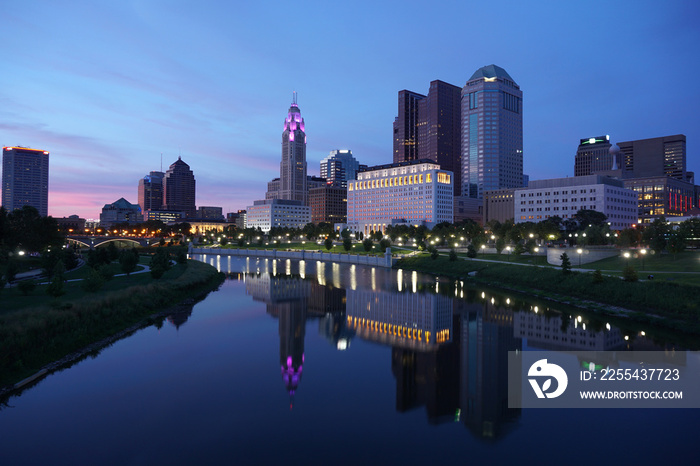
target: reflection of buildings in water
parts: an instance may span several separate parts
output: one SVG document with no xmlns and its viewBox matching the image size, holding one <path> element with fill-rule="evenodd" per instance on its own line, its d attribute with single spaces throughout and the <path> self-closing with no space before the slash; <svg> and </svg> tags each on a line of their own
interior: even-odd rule
<svg viewBox="0 0 700 466">
<path fill-rule="evenodd" d="M 527 346 L 539 349 L 558 351 L 605 351 L 623 347 L 625 341 L 622 332 L 614 327 L 597 330 L 586 328 L 585 324 L 579 322 L 577 318 L 573 318 L 563 327 L 563 316 L 559 314 L 546 316 L 542 313 L 537 313 L 524 311 L 515 313 L 513 318 L 514 326 L 514 335 L 519 338 L 524 338 L 527 342 Z"/>
<path fill-rule="evenodd" d="M 461 420 L 477 437 L 495 439 L 505 434 L 521 414 L 520 409 L 508 409 L 508 383 L 520 384 L 520 380 L 508 380 L 508 352 L 522 350 L 522 340 L 513 335 L 513 310 L 495 305 L 486 300 L 482 303 L 471 304 L 461 300 L 455 300 L 455 314 L 460 318 L 459 341 L 459 371 L 460 377 L 459 404 Z"/>
<path fill-rule="evenodd" d="M 355 336 L 355 332 L 347 327 L 346 323 L 345 312 L 340 313 L 329 313 L 319 319 L 319 334 L 325 336 L 326 340 L 339 351 L 345 351 L 350 345 L 351 340 Z"/>
<path fill-rule="evenodd" d="M 344 321 L 345 289 L 327 287 L 310 280 L 302 280 L 299 276 L 285 275 L 272 276 L 266 273 L 245 275 L 246 291 L 256 300 L 266 303 L 267 313 L 278 319 L 280 344 L 280 363 L 283 380 L 290 397 L 290 410 L 293 405 L 293 397 L 298 388 L 302 376 L 305 357 L 304 342 L 307 318 L 320 317 L 324 319 L 334 318 L 339 324 L 332 337 L 342 338 L 344 334 Z M 328 337 L 328 333 L 320 332 Z"/>
<path fill-rule="evenodd" d="M 347 326 L 355 331 L 361 338 L 389 345 L 415 349 L 427 349 L 450 341 L 452 325 L 452 306 L 450 298 L 438 294 L 380 291 L 362 289 L 358 290 L 347 290 Z"/>
</svg>

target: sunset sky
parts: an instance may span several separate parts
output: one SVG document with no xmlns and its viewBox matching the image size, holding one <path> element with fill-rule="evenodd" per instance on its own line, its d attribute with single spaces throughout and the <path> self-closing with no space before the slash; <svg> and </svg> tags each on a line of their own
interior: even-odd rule
<svg viewBox="0 0 700 466">
<path fill-rule="evenodd" d="M 524 126 L 524 171 L 532 179 L 573 176 L 574 156 L 580 138 L 609 134 L 613 142 L 683 133 L 687 136 L 688 168 L 700 175 L 699 86 L 700 4 L 688 1 L 482 2 L 458 1 L 291 2 L 191 1 L 88 1 L 0 0 L 3 35 L 0 58 L 4 67 L 0 80 L 0 146 L 21 145 L 50 151 L 49 214 L 58 217 L 77 214 L 84 218 L 98 218 L 102 206 L 123 197 L 136 204 L 138 180 L 162 164 L 164 170 L 180 156 L 193 169 L 197 183 L 197 205 L 223 206 L 224 212 L 236 211 L 265 196 L 266 182 L 279 175 L 282 125 L 295 90 L 306 125 L 309 174 L 319 174 L 319 161 L 334 149 L 351 149 L 359 162 L 372 165 L 392 162 L 392 123 L 397 113 L 397 92 L 403 88 L 426 94 L 430 81 L 438 79 L 460 86 L 481 66 L 495 64 L 505 68 L 523 90 Z"/>
</svg>

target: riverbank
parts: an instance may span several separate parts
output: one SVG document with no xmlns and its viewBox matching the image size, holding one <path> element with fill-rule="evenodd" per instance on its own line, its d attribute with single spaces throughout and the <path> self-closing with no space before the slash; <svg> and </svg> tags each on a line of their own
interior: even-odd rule
<svg viewBox="0 0 700 466">
<path fill-rule="evenodd" d="M 627 282 L 615 277 L 594 277 L 593 273 L 574 272 L 565 276 L 560 269 L 531 266 L 527 267 L 498 263 L 490 263 L 467 260 L 450 261 L 444 255 L 432 260 L 427 254 L 400 259 L 394 267 L 446 277 L 457 278 L 495 287 L 533 295 L 540 298 L 584 308 L 603 315 L 622 316 L 641 323 L 647 323 L 700 336 L 700 306 L 697 300 L 697 287 L 676 283 L 651 281 Z"/>
<path fill-rule="evenodd" d="M 0 314 L 0 387 L 5 387 L 1 392 L 13 388 L 13 384 L 47 367 L 54 371 L 53 363 L 60 362 L 59 367 L 83 357 L 145 326 L 156 323 L 165 316 L 177 311 L 177 305 L 203 297 L 222 283 L 223 277 L 215 268 L 196 260 L 188 260 L 186 264 L 178 264 L 169 271 L 161 279 L 95 294 L 71 301 L 59 301 L 54 303 Z"/>
</svg>

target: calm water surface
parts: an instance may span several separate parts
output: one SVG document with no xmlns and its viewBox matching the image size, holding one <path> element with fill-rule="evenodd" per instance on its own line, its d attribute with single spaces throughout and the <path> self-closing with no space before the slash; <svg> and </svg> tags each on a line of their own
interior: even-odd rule
<svg viewBox="0 0 700 466">
<path fill-rule="evenodd" d="M 697 445 L 700 410 L 508 410 L 507 405 L 507 352 L 517 350 L 682 350 L 682 344 L 647 331 L 645 337 L 636 329 L 620 328 L 584 315 L 580 324 L 571 311 L 552 309 L 543 304 L 410 272 L 320 263 L 198 256 L 229 275 L 223 286 L 187 311 L 169 317 L 163 324 L 146 328 L 9 399 L 0 412 L 0 465 L 33 464 L 430 464 L 445 462 L 460 464 L 660 464 L 700 464 Z"/>
</svg>

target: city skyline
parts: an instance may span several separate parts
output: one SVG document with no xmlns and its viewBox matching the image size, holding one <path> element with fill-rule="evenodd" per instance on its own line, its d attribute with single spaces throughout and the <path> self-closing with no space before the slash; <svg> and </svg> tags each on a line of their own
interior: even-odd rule
<svg viewBox="0 0 700 466">
<path fill-rule="evenodd" d="M 700 35 L 694 22 L 700 7 L 676 1 L 662 5 L 654 2 L 587 3 L 583 5 L 535 5 L 504 2 L 479 5 L 454 5 L 428 10 L 417 2 L 391 6 L 331 5 L 313 2 L 302 4 L 297 15 L 264 4 L 230 5 L 215 1 L 205 10 L 184 2 L 139 2 L 101 5 L 79 1 L 67 8 L 42 1 L 6 5 L 4 9 L 8 33 L 0 55 L 8 65 L 0 91 L 0 145 L 23 146 L 50 151 L 49 214 L 59 218 L 73 214 L 96 219 L 102 206 L 121 196 L 136 204 L 138 179 L 153 170 L 182 156 L 198 177 L 197 205 L 223 206 L 224 212 L 234 212 L 265 196 L 266 183 L 279 172 L 280 114 L 296 91 L 307 122 L 309 175 L 319 174 L 319 162 L 333 149 L 351 149 L 359 162 L 371 166 L 392 163 L 392 122 L 396 114 L 396 94 L 402 89 L 425 90 L 426 84 L 438 79 L 462 87 L 476 69 L 493 63 L 509 71 L 527 96 L 523 117 L 524 172 L 531 180 L 573 176 L 574 157 L 580 139 L 609 133 L 611 143 L 679 134 L 687 136 L 688 170 L 700 172 L 696 153 L 700 131 L 694 113 L 699 91 L 679 84 L 681 79 L 697 74 L 700 64 L 690 58 Z M 415 20 L 415 11 L 421 11 L 421 35 L 410 61 L 397 52 L 407 39 L 404 24 Z M 465 17 L 483 18 L 466 25 Z M 25 34 L 30 30 L 42 30 L 43 34 Z"/>
</svg>

